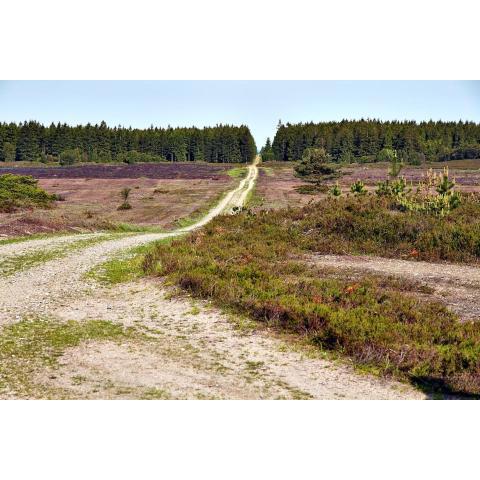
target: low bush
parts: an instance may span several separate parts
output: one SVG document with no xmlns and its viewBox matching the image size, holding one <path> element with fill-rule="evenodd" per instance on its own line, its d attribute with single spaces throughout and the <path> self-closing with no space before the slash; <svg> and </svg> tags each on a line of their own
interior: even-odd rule
<svg viewBox="0 0 480 480">
<path fill-rule="evenodd" d="M 123 200 L 123 203 L 119 206 L 117 210 L 128 210 L 132 208 L 131 204 L 128 201 L 129 195 L 130 197 L 131 188 L 125 187 L 120 191 L 120 195 Z"/>
<path fill-rule="evenodd" d="M 0 175 L 0 211 L 5 212 L 11 212 L 18 208 L 29 207 L 39 207 L 46 208 L 51 206 L 57 196 L 49 194 L 38 186 L 38 181 L 31 176 L 27 176 L 8 174 Z"/>
<path fill-rule="evenodd" d="M 364 184 L 361 180 L 357 180 L 351 185 L 350 190 L 353 194 L 358 195 L 363 195 L 367 194 L 367 191 Z"/>
<path fill-rule="evenodd" d="M 330 199 L 326 199 L 319 203 L 307 206 L 296 214 L 300 217 L 295 223 L 305 235 L 303 242 L 307 249 L 323 253 L 365 253 L 391 257 L 407 257 L 413 249 L 418 252 L 418 259 L 429 261 L 441 261 L 478 263 L 480 259 L 480 196 L 462 196 L 462 203 L 446 217 L 427 214 L 421 211 L 400 211 L 396 199 L 368 195 L 364 196 Z"/>
<path fill-rule="evenodd" d="M 317 183 L 315 184 L 303 184 L 295 187 L 295 191 L 298 193 L 303 194 L 314 195 L 320 193 L 324 193 L 328 192 L 328 186 Z"/>
</svg>

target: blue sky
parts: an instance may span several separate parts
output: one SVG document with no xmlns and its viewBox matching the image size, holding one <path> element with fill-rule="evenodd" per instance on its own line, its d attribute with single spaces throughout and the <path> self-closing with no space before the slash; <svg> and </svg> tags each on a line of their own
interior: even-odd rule
<svg viewBox="0 0 480 480">
<path fill-rule="evenodd" d="M 365 118 L 429 120 L 469 120 L 480 122 L 480 81 L 472 81 L 0 81 L 0 121 L 22 121 L 32 119 L 47 124 L 58 121 L 73 124 L 98 123 L 104 119 L 110 126 L 119 125 L 136 127 L 161 126 L 204 126 L 219 123 L 248 124 L 260 148 L 267 136 L 273 137 L 279 118 L 285 123 Z"/>
</svg>

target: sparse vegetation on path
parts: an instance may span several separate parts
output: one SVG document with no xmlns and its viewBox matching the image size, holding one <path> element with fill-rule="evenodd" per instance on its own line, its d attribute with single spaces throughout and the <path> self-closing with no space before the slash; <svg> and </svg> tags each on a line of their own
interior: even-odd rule
<svg viewBox="0 0 480 480">
<path fill-rule="evenodd" d="M 19 254 L 18 249 L 11 255 L 0 255 L 0 277 L 4 277 L 12 275 L 19 271 L 26 270 L 35 266 L 46 262 L 50 260 L 60 258 L 65 256 L 69 253 L 79 249 L 85 248 L 99 242 L 105 241 L 116 237 L 113 235 L 95 235 L 85 238 L 74 238 L 69 242 L 64 241 L 55 243 L 50 243 L 47 248 L 42 249 L 38 248 L 31 249 Z"/>
<path fill-rule="evenodd" d="M 105 321 L 131 331 L 130 338 L 117 337 L 112 340 L 92 340 L 69 349 L 57 360 L 57 365 L 42 372 L 37 381 L 55 391 L 68 392 L 68 398 L 231 399 L 341 399 L 364 398 L 393 399 L 424 398 L 423 394 L 406 385 L 360 374 L 343 362 L 337 362 L 315 350 L 264 330 L 247 319 L 226 314 L 208 304 L 178 295 L 155 282 L 144 280 L 119 284 L 112 288 L 98 289 L 87 298 L 81 298 L 70 305 L 66 305 L 55 312 L 56 317 L 62 320 L 70 319 L 81 324 L 99 316 Z"/>
</svg>

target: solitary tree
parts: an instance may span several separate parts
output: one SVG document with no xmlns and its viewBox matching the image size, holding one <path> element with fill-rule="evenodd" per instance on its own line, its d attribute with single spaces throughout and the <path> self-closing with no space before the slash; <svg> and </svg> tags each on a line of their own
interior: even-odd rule
<svg viewBox="0 0 480 480">
<path fill-rule="evenodd" d="M 118 210 L 127 210 L 132 208 L 128 200 L 131 190 L 131 188 L 126 187 L 121 190 L 120 194 L 123 200 L 123 202 L 118 208 Z"/>
<path fill-rule="evenodd" d="M 326 175 L 330 175 L 334 173 L 336 169 L 330 165 L 328 165 L 332 158 L 326 151 L 324 148 L 316 148 L 310 147 L 305 150 L 301 161 L 296 165 L 295 170 L 298 175 L 302 177 L 316 177 Z"/>
</svg>

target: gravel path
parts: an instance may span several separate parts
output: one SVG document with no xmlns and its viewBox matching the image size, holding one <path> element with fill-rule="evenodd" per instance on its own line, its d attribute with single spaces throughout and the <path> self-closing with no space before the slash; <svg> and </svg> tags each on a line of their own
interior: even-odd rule
<svg viewBox="0 0 480 480">
<path fill-rule="evenodd" d="M 102 242 L 75 252 L 62 258 L 49 261 L 6 278 L 0 277 L 0 325 L 14 322 L 29 314 L 46 315 L 60 302 L 65 302 L 83 292 L 88 292 L 95 288 L 82 279 L 84 274 L 113 255 L 117 252 L 162 239 L 187 233 L 204 226 L 216 216 L 225 212 L 229 212 L 235 207 L 241 206 L 249 191 L 253 188 L 258 169 L 255 163 L 248 167 L 248 174 L 237 187 L 226 194 L 219 203 L 206 214 L 202 219 L 195 223 L 168 233 L 145 233 Z M 82 237 L 86 239 L 99 234 L 86 234 L 34 240 L 4 245 L 0 250 L 0 262 L 10 255 L 18 255 L 39 249 L 49 249 L 78 240 Z"/>
<path fill-rule="evenodd" d="M 137 234 L 100 242 L 0 280 L 0 325 L 17 322 L 27 315 L 44 316 L 58 321 L 96 319 L 109 320 L 148 331 L 151 339 L 145 342 L 88 342 L 67 350 L 59 360 L 60 366 L 53 371 L 44 368 L 31 373 L 37 383 L 59 394 L 53 398 L 324 398 L 419 399 L 425 396 L 407 385 L 355 373 L 350 367 L 319 356 L 317 351 L 313 357 L 305 348 L 292 349 L 292 342 L 285 342 L 270 332 L 238 329 L 226 315 L 204 303 L 197 303 L 193 309 L 190 298 L 165 298 L 168 291 L 156 282 L 147 280 L 106 288 L 85 279 L 84 274 L 113 255 L 128 248 L 191 231 L 204 225 L 217 215 L 243 205 L 256 180 L 258 167 L 254 164 L 248 167 L 248 173 L 236 189 L 228 193 L 215 208 L 197 223 L 170 233 Z M 80 238 L 76 235 L 6 245 L 0 248 L 0 256 L 22 253 L 39 248 L 48 248 Z M 10 392 L 8 398 L 15 398 L 15 393 Z"/>
<path fill-rule="evenodd" d="M 0 245 L 0 259 L 3 259 L 7 257 L 21 255 L 43 249 L 49 249 L 76 241 L 97 237 L 103 235 L 102 233 L 87 233 L 85 234 L 62 235 L 32 240 L 26 240 Z"/>
</svg>

